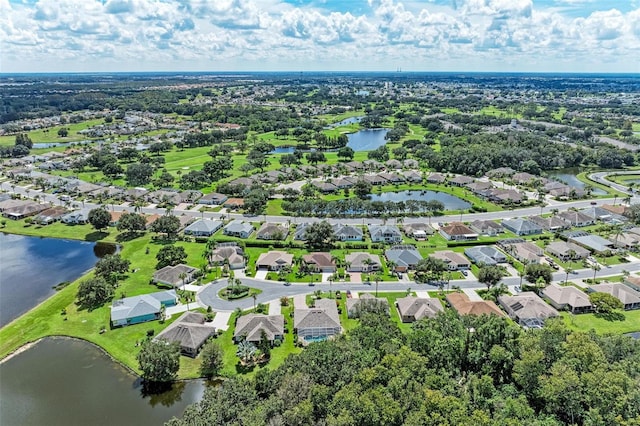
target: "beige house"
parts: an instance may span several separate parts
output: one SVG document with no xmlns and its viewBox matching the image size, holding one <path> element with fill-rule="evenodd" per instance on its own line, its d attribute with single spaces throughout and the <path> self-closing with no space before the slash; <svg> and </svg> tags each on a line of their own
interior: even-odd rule
<svg viewBox="0 0 640 426">
<path fill-rule="evenodd" d="M 248 314 L 238 317 L 233 339 L 237 342 L 244 340 L 250 342 L 257 343 L 261 341 L 263 333 L 266 335 L 267 340 L 273 344 L 277 340 L 284 341 L 284 328 L 285 320 L 283 315 Z"/>
<path fill-rule="evenodd" d="M 538 295 L 533 292 L 523 292 L 516 295 L 503 295 L 498 297 L 498 301 L 512 319 L 521 325 L 528 328 L 541 328 L 545 320 L 552 317 L 556 317 L 559 315 L 556 309 L 545 303 Z"/>
<path fill-rule="evenodd" d="M 282 251 L 269 251 L 269 252 L 261 254 L 256 262 L 256 269 L 266 269 L 272 271 L 279 271 L 283 268 L 287 267 L 291 267 L 293 263 L 293 255 Z"/>
<path fill-rule="evenodd" d="M 624 310 L 631 310 L 640 309 L 640 292 L 635 291 L 630 287 L 621 283 L 604 283 L 602 284 L 588 287 L 589 291 L 596 292 L 602 292 L 610 294 L 620 300 L 624 306 Z"/>
<path fill-rule="evenodd" d="M 431 318 L 435 317 L 438 313 L 443 311 L 443 306 L 439 299 L 433 298 L 421 298 L 410 296 L 397 299 L 396 304 L 397 309 L 402 322 L 414 322 L 426 317 Z"/>
<path fill-rule="evenodd" d="M 573 286 L 561 286 L 557 284 L 551 284 L 541 291 L 543 298 L 549 302 L 552 306 L 558 310 L 565 310 L 575 314 L 593 312 L 593 307 L 589 299 L 588 295 L 579 289 Z"/>
<path fill-rule="evenodd" d="M 446 296 L 447 303 L 460 315 L 474 315 L 478 316 L 483 315 L 495 315 L 503 317 L 506 316 L 493 301 L 488 301 L 484 300 L 480 301 L 471 301 L 465 293 L 451 293 Z"/>
</svg>

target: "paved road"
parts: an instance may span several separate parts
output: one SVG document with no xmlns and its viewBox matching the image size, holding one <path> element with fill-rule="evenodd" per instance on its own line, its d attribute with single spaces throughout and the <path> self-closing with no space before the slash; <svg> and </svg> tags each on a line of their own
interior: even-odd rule
<svg viewBox="0 0 640 426">
<path fill-rule="evenodd" d="M 325 292 L 339 290 L 343 292 L 347 290 L 356 291 L 374 292 L 376 288 L 375 283 L 368 284 L 360 283 L 316 283 L 313 287 L 305 283 L 296 283 L 286 286 L 282 283 L 272 281 L 258 280 L 251 278 L 241 278 L 243 284 L 263 291 L 257 297 L 256 303 L 267 303 L 283 296 L 292 297 L 298 295 L 308 294 L 318 290 Z M 218 280 L 204 287 L 197 295 L 199 304 L 212 307 L 216 311 L 232 311 L 237 308 L 246 309 L 253 308 L 254 301 L 251 297 L 237 301 L 225 301 L 217 296 L 218 292 L 227 285 L 227 280 Z M 426 284 L 419 284 L 415 282 L 380 282 L 378 290 L 382 292 L 403 292 L 408 290 L 424 292 L 438 290 L 438 287 Z M 608 276 L 621 275 L 623 271 L 634 272 L 640 272 L 640 259 L 634 261 L 609 267 L 603 266 L 601 270 L 596 272 L 596 277 L 600 278 Z M 465 289 L 485 289 L 485 285 L 474 279 L 450 281 L 449 288 L 458 287 Z M 593 269 L 580 269 L 569 275 L 569 280 L 581 280 L 593 278 Z M 521 277 L 505 277 L 502 282 L 509 287 L 521 285 Z M 561 271 L 553 274 L 553 282 L 560 282 L 565 280 L 567 272 Z"/>
</svg>

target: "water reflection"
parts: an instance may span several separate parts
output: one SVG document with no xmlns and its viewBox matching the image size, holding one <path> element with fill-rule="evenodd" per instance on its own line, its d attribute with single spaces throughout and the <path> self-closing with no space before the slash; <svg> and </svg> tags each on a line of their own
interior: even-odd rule
<svg viewBox="0 0 640 426">
<path fill-rule="evenodd" d="M 3 326 L 55 293 L 53 287 L 62 282 L 74 280 L 93 267 L 99 256 L 104 253 L 113 253 L 116 249 L 114 245 L 99 245 L 86 242 L 48 238 L 30 237 L 7 234 L 0 234 L 0 305 L 0 326 Z"/>
<path fill-rule="evenodd" d="M 160 425 L 175 416 L 180 416 L 188 405 L 201 400 L 205 389 L 204 381 L 179 382 L 163 393 L 151 393 L 149 389 L 144 387 L 141 380 L 113 361 L 98 348 L 86 342 L 72 339 L 47 338 L 27 350 L 0 364 L 0 425 L 140 425 Z"/>
</svg>

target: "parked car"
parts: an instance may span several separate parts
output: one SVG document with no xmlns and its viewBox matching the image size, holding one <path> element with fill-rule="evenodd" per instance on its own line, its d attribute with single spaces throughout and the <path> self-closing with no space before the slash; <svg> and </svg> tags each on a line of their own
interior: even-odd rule
<svg viewBox="0 0 640 426">
<path fill-rule="evenodd" d="M 461 271 L 464 276 L 466 277 L 468 276 L 468 272 L 465 270 L 463 270 Z"/>
</svg>

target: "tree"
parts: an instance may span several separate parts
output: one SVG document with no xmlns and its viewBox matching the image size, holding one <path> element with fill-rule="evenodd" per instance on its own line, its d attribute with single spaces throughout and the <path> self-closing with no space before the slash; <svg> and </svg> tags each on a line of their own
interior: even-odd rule
<svg viewBox="0 0 640 426">
<path fill-rule="evenodd" d="M 27 154 L 29 149 L 33 148 L 33 143 L 30 137 L 25 133 L 20 133 L 16 135 L 14 146 L 18 146 L 19 145 L 27 148 Z"/>
<path fill-rule="evenodd" d="M 88 215 L 88 220 L 91 225 L 97 230 L 104 229 L 108 227 L 111 221 L 111 215 L 106 209 L 102 208 L 95 208 L 90 211 Z"/>
<path fill-rule="evenodd" d="M 139 214 L 126 212 L 123 213 L 118 222 L 117 227 L 118 231 L 132 233 L 146 231 L 146 221 L 145 217 Z"/>
<path fill-rule="evenodd" d="M 169 238 L 173 238 L 177 233 L 180 227 L 180 220 L 176 216 L 170 215 L 164 215 L 155 220 L 151 225 L 151 229 L 153 232 L 166 234 Z"/>
<path fill-rule="evenodd" d="M 595 308 L 597 313 L 602 314 L 610 314 L 617 310 L 622 310 L 624 307 L 623 303 L 617 298 L 610 294 L 601 292 L 594 292 L 589 295 L 589 301 L 593 304 Z"/>
<path fill-rule="evenodd" d="M 156 269 L 160 269 L 164 267 L 169 265 L 174 266 L 185 262 L 187 258 L 187 254 L 184 247 L 172 244 L 164 246 L 160 249 L 156 256 L 157 261 Z"/>
<path fill-rule="evenodd" d="M 335 234 L 332 226 L 326 221 L 322 221 L 318 222 L 315 222 L 307 226 L 304 233 L 304 239 L 310 247 L 316 248 L 331 247 L 335 239 Z"/>
<path fill-rule="evenodd" d="M 218 375 L 224 365 L 223 356 L 223 352 L 219 344 L 215 340 L 211 339 L 204 345 L 200 356 L 201 358 L 200 374 L 205 377 L 210 378 Z"/>
<path fill-rule="evenodd" d="M 312 151 L 306 155 L 306 158 L 309 163 L 315 165 L 319 162 L 325 162 L 326 160 L 325 154 L 319 151 Z"/>
<path fill-rule="evenodd" d="M 552 279 L 552 270 L 550 266 L 545 264 L 531 263 L 526 266 L 525 273 L 525 277 L 527 281 L 533 284 L 537 283 L 539 278 L 543 279 L 544 283 L 548 285 Z"/>
<path fill-rule="evenodd" d="M 255 354 L 257 349 L 253 343 L 243 340 L 238 344 L 238 348 L 236 354 L 244 365 L 250 365 L 254 362 L 255 358 Z"/>
<path fill-rule="evenodd" d="M 372 187 L 371 183 L 368 182 L 362 179 L 360 179 L 354 184 L 352 189 L 355 195 L 359 198 L 364 199 L 368 198 L 371 193 Z"/>
<path fill-rule="evenodd" d="M 271 348 L 271 341 L 269 340 L 265 330 L 262 330 L 260 340 L 257 347 L 261 352 L 266 359 L 270 358 Z"/>
<path fill-rule="evenodd" d="M 162 339 L 158 340 L 148 340 L 143 343 L 141 351 L 138 353 L 137 358 L 143 379 L 150 382 L 172 382 L 176 377 L 180 363 L 180 348 L 177 342 L 172 343 Z"/>
<path fill-rule="evenodd" d="M 63 127 L 61 127 L 57 132 L 58 136 L 63 138 L 68 136 L 69 131 L 68 130 L 67 128 Z"/>
<path fill-rule="evenodd" d="M 488 291 L 502 280 L 503 276 L 501 268 L 497 266 L 489 265 L 484 265 L 480 267 L 478 274 L 478 281 L 486 285 Z"/>
<path fill-rule="evenodd" d="M 84 280 L 80 283 L 77 294 L 78 306 L 91 310 L 96 309 L 112 299 L 115 293 L 114 286 L 101 277 L 95 277 Z"/>
<path fill-rule="evenodd" d="M 123 259 L 120 254 L 115 254 L 111 255 L 108 255 L 98 261 L 95 266 L 94 272 L 96 276 L 104 279 L 111 284 L 115 284 L 118 278 L 129 271 L 130 265 L 130 261 L 127 259 Z"/>
<path fill-rule="evenodd" d="M 261 189 L 253 189 L 244 197 L 244 206 L 247 213 L 252 214 L 260 214 L 264 209 L 268 200 L 269 194 L 265 190 Z"/>
<path fill-rule="evenodd" d="M 337 157 L 340 158 L 347 160 L 351 160 L 353 159 L 355 154 L 354 150 L 350 147 L 345 146 L 345 147 L 340 148 L 337 153 Z"/>
<path fill-rule="evenodd" d="M 417 282 L 429 282 L 435 280 L 439 280 L 442 278 L 442 274 L 448 269 L 446 264 L 443 260 L 432 257 L 427 257 L 419 261 L 416 266 L 416 271 L 415 278 Z"/>
<path fill-rule="evenodd" d="M 103 165 L 102 170 L 105 176 L 106 176 L 111 179 L 114 179 L 123 173 L 124 171 L 123 167 L 119 164 L 114 162 L 110 162 Z"/>
<path fill-rule="evenodd" d="M 142 186 L 148 184 L 153 174 L 153 168 L 150 164 L 142 163 L 133 163 L 128 166 L 125 174 L 128 184 L 132 186 Z"/>
</svg>

